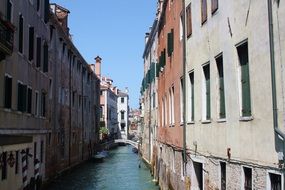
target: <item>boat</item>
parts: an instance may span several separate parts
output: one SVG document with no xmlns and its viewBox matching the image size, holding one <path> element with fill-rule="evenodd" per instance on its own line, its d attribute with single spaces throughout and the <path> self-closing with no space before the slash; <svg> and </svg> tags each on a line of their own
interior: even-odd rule
<svg viewBox="0 0 285 190">
<path fill-rule="evenodd" d="M 103 151 L 97 153 L 96 155 L 92 156 L 92 158 L 93 160 L 98 162 L 102 162 L 104 158 L 106 158 L 108 155 L 108 151 L 103 150 Z"/>
</svg>

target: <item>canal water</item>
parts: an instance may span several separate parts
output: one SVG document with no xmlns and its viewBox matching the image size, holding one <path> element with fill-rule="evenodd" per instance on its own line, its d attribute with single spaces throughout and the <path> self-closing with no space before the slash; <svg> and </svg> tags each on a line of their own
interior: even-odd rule
<svg viewBox="0 0 285 190">
<path fill-rule="evenodd" d="M 132 146 L 123 146 L 116 149 L 109 151 L 109 156 L 101 163 L 97 163 L 90 161 L 83 164 L 74 169 L 63 176 L 55 180 L 48 188 L 50 190 L 157 190 L 160 188 L 154 184 L 148 168 L 146 166 L 140 159 L 138 155 L 132 152 Z M 139 165 L 141 166 L 139 169 Z"/>
</svg>

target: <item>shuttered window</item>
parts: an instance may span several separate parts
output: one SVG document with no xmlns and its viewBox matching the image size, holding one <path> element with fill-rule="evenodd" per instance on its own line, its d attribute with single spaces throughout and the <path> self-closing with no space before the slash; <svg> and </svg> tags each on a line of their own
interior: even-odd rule
<svg viewBox="0 0 285 190">
<path fill-rule="evenodd" d="M 26 112 L 27 108 L 27 86 L 20 83 L 18 83 L 18 103 L 17 107 L 18 111 L 25 112 Z"/>
<path fill-rule="evenodd" d="M 211 9 L 213 15 L 218 9 L 218 0 L 211 0 Z"/>
<path fill-rule="evenodd" d="M 202 24 L 206 22 L 207 20 L 207 0 L 201 0 L 201 20 L 202 18 L 201 22 Z"/>
<path fill-rule="evenodd" d="M 34 27 L 29 27 L 29 61 L 33 60 L 34 56 Z"/>
<path fill-rule="evenodd" d="M 167 42 L 169 43 L 167 43 L 168 49 L 168 56 L 170 57 L 172 55 L 174 48 L 174 29 L 171 29 L 171 32 L 168 33 L 168 38 Z"/>
<path fill-rule="evenodd" d="M 219 95 L 219 118 L 221 119 L 226 117 L 225 104 L 225 98 L 224 85 L 224 81 L 223 64 L 223 57 L 222 55 L 218 57 L 217 56 L 216 61 L 218 73 L 218 79 Z"/>
<path fill-rule="evenodd" d="M 12 2 L 11 4 L 10 0 L 7 0 L 7 20 L 11 22 L 12 16 Z"/>
<path fill-rule="evenodd" d="M 242 111 L 242 116 L 251 116 L 251 111 L 250 84 L 249 68 L 248 59 L 248 45 L 249 44 L 245 43 L 243 44 L 237 48 L 238 52 L 239 59 L 240 63 L 241 83 L 242 104 L 242 108 L 241 113 Z"/>
<path fill-rule="evenodd" d="M 41 39 L 39 36 L 37 39 L 37 48 L 36 46 L 37 50 L 37 54 L 36 63 L 36 67 L 41 67 L 41 45 L 42 47 L 41 43 Z"/>
<path fill-rule="evenodd" d="M 46 116 L 46 93 L 44 92 L 42 92 L 41 97 L 41 116 L 44 117 Z"/>
<path fill-rule="evenodd" d="M 40 4 L 41 0 L 38 0 L 36 1 L 37 5 L 36 3 L 37 9 L 38 12 L 40 8 Z"/>
<path fill-rule="evenodd" d="M 32 89 L 30 88 L 28 88 L 27 97 L 27 111 L 28 113 L 32 113 Z"/>
<path fill-rule="evenodd" d="M 7 108 L 11 108 L 12 102 L 12 78 L 8 76 L 5 76 L 5 88 L 4 107 Z"/>
<path fill-rule="evenodd" d="M 43 72 L 48 72 L 48 65 L 49 67 L 48 62 L 48 45 L 46 42 L 43 47 L 43 55 L 44 53 L 43 58 Z"/>
<path fill-rule="evenodd" d="M 190 121 L 194 121 L 194 109 L 195 111 L 194 106 L 194 72 L 191 72 L 189 75 L 190 83 L 191 87 L 189 88 L 191 89 L 190 96 L 191 105 L 190 110 Z"/>
<path fill-rule="evenodd" d="M 19 41 L 18 48 L 20 53 L 23 53 L 23 24 L 24 20 L 23 22 L 23 17 L 21 14 L 19 17 Z"/>
<path fill-rule="evenodd" d="M 209 120 L 210 120 L 211 116 L 211 108 L 210 103 L 211 105 L 210 92 L 210 66 L 209 64 L 203 67 L 203 68 L 205 80 L 205 102 L 206 100 L 205 104 L 206 108 L 205 106 L 206 115 L 205 113 L 206 118 L 204 119 Z"/>
<path fill-rule="evenodd" d="M 191 36 L 192 32 L 192 14 L 191 7 L 191 3 L 187 6 L 186 11 L 186 16 L 187 22 L 186 20 L 187 28 L 187 37 L 189 38 Z"/>
<path fill-rule="evenodd" d="M 44 10 L 45 10 L 44 13 L 44 22 L 47 23 L 49 19 L 50 7 L 49 8 L 50 4 L 49 6 L 49 0 L 44 0 L 44 7 L 45 5 Z"/>
</svg>

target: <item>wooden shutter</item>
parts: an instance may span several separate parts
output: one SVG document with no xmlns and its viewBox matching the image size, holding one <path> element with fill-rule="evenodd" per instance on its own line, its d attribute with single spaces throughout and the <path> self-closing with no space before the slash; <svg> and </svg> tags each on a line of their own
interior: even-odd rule
<svg viewBox="0 0 285 190">
<path fill-rule="evenodd" d="M 43 72 L 48 72 L 48 47 L 47 43 L 45 43 L 43 49 L 44 53 L 43 51 L 44 55 L 44 59 L 43 68 Z"/>
<path fill-rule="evenodd" d="M 192 33 L 192 14 L 191 7 L 191 3 L 187 6 L 186 11 L 187 25 L 187 37 L 190 37 Z"/>
<path fill-rule="evenodd" d="M 216 60 L 218 72 L 219 78 L 219 101 L 220 105 L 219 110 L 219 116 L 220 118 L 224 118 L 226 117 L 225 106 L 225 100 L 224 83 L 223 66 L 223 56 L 219 56 Z"/>
<path fill-rule="evenodd" d="M 210 65 L 205 65 L 207 66 L 204 66 L 205 84 L 206 88 L 206 119 L 209 120 L 211 116 L 211 105 L 210 107 L 211 102 L 210 99 L 211 101 L 210 96 Z"/>
<path fill-rule="evenodd" d="M 191 73 L 190 74 L 191 91 L 191 121 L 194 121 L 194 109 L 195 111 L 194 106 L 194 72 L 193 72 Z"/>
<path fill-rule="evenodd" d="M 27 112 L 30 113 L 32 112 L 32 89 L 28 88 L 27 99 L 28 103 L 27 101 Z"/>
<path fill-rule="evenodd" d="M 41 67 L 41 47 L 42 47 L 41 43 L 41 39 L 39 36 L 37 39 L 37 54 L 36 63 L 36 67 Z"/>
<path fill-rule="evenodd" d="M 213 15 L 218 9 L 218 0 L 211 0 L 211 9 Z"/>
<path fill-rule="evenodd" d="M 18 43 L 19 47 L 18 48 L 20 53 L 23 53 L 23 17 L 21 14 L 19 17 L 19 45 Z"/>
<path fill-rule="evenodd" d="M 33 60 L 34 54 L 34 27 L 29 27 L 29 61 Z"/>
<path fill-rule="evenodd" d="M 242 101 L 242 116 L 251 116 L 251 108 L 250 89 L 250 79 L 249 74 L 248 55 L 248 48 L 247 43 L 246 43 L 238 47 L 238 52 L 240 61 L 241 75 Z"/>
<path fill-rule="evenodd" d="M 205 21 L 206 23 L 207 17 L 207 0 L 201 0 L 201 11 L 202 25 Z"/>
<path fill-rule="evenodd" d="M 7 76 L 5 76 L 5 106 L 4 104 L 5 108 L 11 108 L 12 94 L 12 78 L 11 78 Z"/>
</svg>

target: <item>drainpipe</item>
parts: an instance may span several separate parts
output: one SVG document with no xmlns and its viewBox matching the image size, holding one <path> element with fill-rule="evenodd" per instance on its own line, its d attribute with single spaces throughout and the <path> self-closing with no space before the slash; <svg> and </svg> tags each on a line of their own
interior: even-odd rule
<svg viewBox="0 0 285 190">
<path fill-rule="evenodd" d="M 278 135 L 282 137 L 283 145 L 283 163 L 285 163 L 285 157 L 284 159 L 285 151 L 285 135 L 278 127 L 278 114 L 277 109 L 278 111 L 277 104 L 276 85 L 275 66 L 275 59 L 274 40 L 273 20 L 272 0 L 267 0 L 268 8 L 268 13 L 269 27 L 269 31 L 270 51 L 270 55 L 271 69 L 271 73 L 272 93 L 272 98 L 273 116 L 273 120 L 275 135 L 275 145 L 278 151 L 277 145 L 278 147 L 277 141 Z M 284 187 L 285 185 L 285 180 L 284 181 Z M 285 179 L 285 173 L 284 174 L 283 173 Z"/>
<path fill-rule="evenodd" d="M 151 95 L 152 81 L 150 81 L 149 90 L 149 161 L 151 164 Z M 150 54 L 149 58 L 150 56 L 149 66 L 151 67 L 149 67 L 151 70 L 152 55 L 151 56 L 152 51 L 151 53 L 152 48 L 150 46 Z M 151 40 L 150 38 L 149 40 Z"/>
<path fill-rule="evenodd" d="M 69 98 L 69 107 L 70 105 L 69 114 L 69 167 L 71 164 L 71 137 L 72 121 L 72 107 L 71 102 L 72 104 L 71 100 L 72 96 L 72 88 L 71 77 L 72 79 L 71 74 L 72 72 L 71 71 L 72 69 L 71 60 L 68 62 L 70 62 L 69 65 L 70 66 L 69 71 L 69 93 L 70 91 L 69 95 L 70 93 Z M 73 58 L 69 58 L 71 59 Z"/>
<path fill-rule="evenodd" d="M 183 25 L 183 61 L 183 81 L 184 85 L 183 94 L 183 163 L 184 161 L 183 168 L 184 176 L 186 173 L 186 166 L 187 162 L 186 151 L 186 75 L 187 77 L 186 70 L 186 40 L 185 36 L 186 34 L 185 19 L 185 0 L 182 1 L 183 5 Z"/>
</svg>

